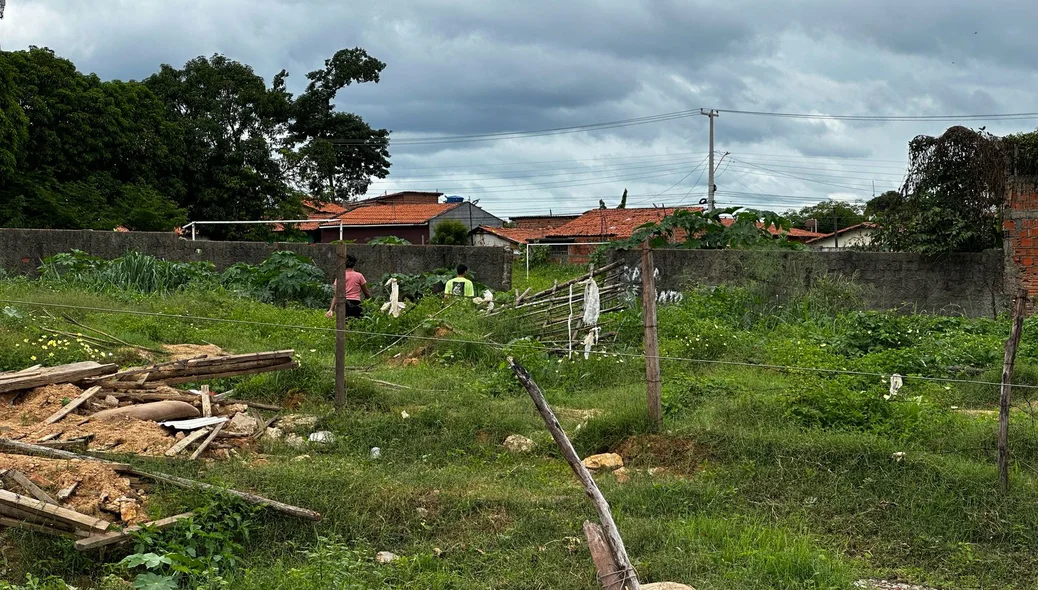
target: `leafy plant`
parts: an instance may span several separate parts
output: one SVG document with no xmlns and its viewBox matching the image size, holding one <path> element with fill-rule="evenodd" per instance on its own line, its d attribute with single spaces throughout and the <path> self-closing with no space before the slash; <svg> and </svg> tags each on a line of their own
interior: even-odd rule
<svg viewBox="0 0 1038 590">
<path fill-rule="evenodd" d="M 444 220 L 435 226 L 433 235 L 431 241 L 432 244 L 443 245 L 466 245 L 469 243 L 468 234 L 468 228 L 464 223 L 454 220 Z"/>
<path fill-rule="evenodd" d="M 327 304 L 332 295 L 332 288 L 328 283 L 324 274 L 310 259 L 290 251 L 284 250 L 275 252 L 258 266 L 238 263 L 227 269 L 220 277 L 220 282 L 228 288 L 267 303 L 286 304 L 290 302 L 298 302 L 310 307 L 321 307 Z"/>
<path fill-rule="evenodd" d="M 693 249 L 749 248 L 776 245 L 795 248 L 800 246 L 786 241 L 783 232 L 774 237 L 768 229 L 787 230 L 791 227 L 789 221 L 781 216 L 770 211 L 743 210 L 737 207 L 707 211 L 680 209 L 656 222 L 647 223 L 637 228 L 629 239 L 611 243 L 610 249 L 632 249 L 640 247 L 647 239 L 651 246 L 656 248 L 670 246 Z"/>
<path fill-rule="evenodd" d="M 411 245 L 411 242 L 405 239 L 394 236 L 380 236 L 368 241 L 368 245 Z"/>
<path fill-rule="evenodd" d="M 133 587 L 142 590 L 169 590 L 185 586 L 191 588 L 219 588 L 227 586 L 223 575 L 236 567 L 244 552 L 243 542 L 249 538 L 258 508 L 228 497 L 211 499 L 207 504 L 195 511 L 195 517 L 180 522 L 174 527 L 165 531 L 159 531 L 147 528 L 135 533 L 135 553 L 127 556 L 116 565 L 124 571 L 134 573 Z"/>
</svg>

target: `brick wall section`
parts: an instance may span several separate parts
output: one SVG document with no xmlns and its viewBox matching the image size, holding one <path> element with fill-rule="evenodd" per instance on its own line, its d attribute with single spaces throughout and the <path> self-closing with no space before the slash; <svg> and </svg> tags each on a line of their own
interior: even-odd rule
<svg viewBox="0 0 1038 590">
<path fill-rule="evenodd" d="M 976 253 L 953 253 L 929 258 L 911 253 L 885 253 L 838 251 L 666 250 L 654 250 L 654 260 L 659 273 L 657 285 L 660 290 L 682 290 L 694 285 L 713 285 L 754 282 L 767 284 L 766 291 L 777 297 L 811 286 L 820 276 L 839 275 L 853 279 L 864 288 L 860 308 L 882 310 L 896 309 L 908 312 L 929 312 L 978 317 L 991 317 L 1006 310 L 1007 300 L 1003 294 L 1003 254 L 999 249 Z M 613 254 L 625 258 L 628 270 L 625 274 L 635 288 L 640 284 L 640 275 L 633 272 L 640 267 L 640 252 Z"/>
<path fill-rule="evenodd" d="M 1038 189 L 1035 184 L 1038 179 L 1018 178 L 1011 182 L 1003 212 L 1005 284 L 1005 293 L 1014 294 L 1021 288 L 1026 288 L 1032 298 L 1038 295 Z"/>
<path fill-rule="evenodd" d="M 0 228 L 0 268 L 12 273 L 33 275 L 43 258 L 76 248 L 98 257 L 110 259 L 134 250 L 168 260 L 183 261 L 211 260 L 220 271 L 237 262 L 258 264 L 276 250 L 290 250 L 311 258 L 330 276 L 336 265 L 335 245 L 326 244 L 195 241 L 181 239 L 170 233 L 136 232 L 126 233 L 80 230 L 45 230 Z M 510 289 L 513 253 L 505 248 L 458 246 L 375 246 L 348 244 L 347 251 L 360 259 L 356 268 L 373 281 L 387 273 L 420 273 L 463 263 L 469 266 L 474 277 L 496 290 Z"/>
</svg>

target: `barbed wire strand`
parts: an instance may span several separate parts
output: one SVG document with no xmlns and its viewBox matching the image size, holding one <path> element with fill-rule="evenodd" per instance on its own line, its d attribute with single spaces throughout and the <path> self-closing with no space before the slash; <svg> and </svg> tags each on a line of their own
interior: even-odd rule
<svg viewBox="0 0 1038 590">
<path fill-rule="evenodd" d="M 0 303 L 33 306 L 44 308 L 52 307 L 104 313 L 123 314 L 184 320 L 204 321 L 307 331 L 337 332 L 336 328 L 307 325 L 284 324 L 273 322 L 177 314 L 54 303 L 47 303 L 0 298 Z M 660 355 L 655 358 L 661 360 L 727 366 L 733 366 L 784 371 L 800 371 L 824 374 L 888 378 L 890 373 L 809 367 L 711 359 L 700 359 Z M 472 340 L 350 329 L 342 330 L 347 334 L 388 337 L 422 341 L 477 345 L 505 350 L 515 347 L 515 342 L 507 344 L 492 341 Z M 1002 386 L 1000 382 L 913 375 L 901 375 L 904 380 L 995 386 Z M 638 353 L 598 351 L 590 350 L 590 355 L 645 359 L 647 355 Z M 556 347 L 533 346 L 532 349 L 543 352 L 568 353 L 567 349 Z M 1038 385 L 1013 384 L 1013 389 L 1025 389 L 1038 390 Z"/>
</svg>

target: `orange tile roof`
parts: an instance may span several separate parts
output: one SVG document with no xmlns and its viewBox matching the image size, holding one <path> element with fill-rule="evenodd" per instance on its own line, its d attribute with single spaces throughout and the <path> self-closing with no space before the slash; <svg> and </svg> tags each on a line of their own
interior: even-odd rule
<svg viewBox="0 0 1038 590">
<path fill-rule="evenodd" d="M 322 227 L 337 227 L 340 223 L 345 226 L 382 225 L 417 225 L 426 224 L 436 217 L 459 206 L 461 203 L 445 203 L 443 204 L 418 204 L 398 205 L 384 204 L 361 207 L 349 211 L 339 216 L 336 221 L 323 224 Z"/>
<path fill-rule="evenodd" d="M 518 244 L 525 244 L 533 240 L 538 239 L 544 236 L 547 230 L 543 229 L 538 230 L 534 229 L 511 228 L 507 228 L 484 226 L 479 226 L 476 231 L 481 230 Z"/>
<path fill-rule="evenodd" d="M 840 229 L 836 232 L 816 234 L 813 238 L 807 241 L 807 243 L 813 242 L 836 235 L 841 235 L 847 232 L 859 229 L 875 229 L 879 227 L 876 223 L 867 221 L 858 224 Z"/>
<path fill-rule="evenodd" d="M 586 212 L 574 220 L 548 232 L 545 237 L 584 237 L 627 238 L 631 236 L 635 229 L 646 223 L 659 222 L 665 215 L 673 213 L 677 210 L 701 211 L 699 207 L 680 207 L 678 208 L 638 208 L 616 209 L 597 209 Z"/>
<path fill-rule="evenodd" d="M 798 228 L 790 228 L 786 233 L 787 238 L 791 240 L 797 241 L 814 239 L 823 236 L 823 234 Z M 782 233 L 782 230 L 773 225 L 768 228 L 769 233 L 776 236 Z M 721 220 L 725 226 L 731 226 L 734 222 L 734 218 L 726 217 Z M 762 225 L 760 222 L 758 226 Z"/>
</svg>

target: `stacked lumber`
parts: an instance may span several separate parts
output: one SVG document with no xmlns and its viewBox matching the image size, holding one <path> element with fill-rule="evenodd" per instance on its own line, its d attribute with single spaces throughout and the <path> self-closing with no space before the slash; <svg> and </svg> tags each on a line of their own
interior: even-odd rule
<svg viewBox="0 0 1038 590">
<path fill-rule="evenodd" d="M 0 374 L 0 392 L 14 391 L 9 411 L 0 411 L 0 428 L 11 438 L 29 440 L 52 447 L 173 457 L 181 455 L 197 459 L 208 450 L 212 457 L 226 458 L 235 448 L 250 445 L 249 437 L 262 433 L 263 419 L 254 410 L 281 411 L 279 406 L 231 398 L 233 390 L 214 395 L 206 384 L 198 390 L 178 390 L 171 385 L 296 368 L 293 349 L 247 354 L 202 355 L 122 370 L 115 366 L 88 362 L 45 368 L 36 366 L 20 371 Z M 192 419 L 202 418 L 203 422 L 194 425 Z M 186 424 L 170 422 L 183 419 Z M 225 440 L 241 437 L 241 441 Z"/>
<path fill-rule="evenodd" d="M 116 372 L 86 380 L 92 383 L 99 384 L 106 389 L 130 391 L 134 390 L 153 389 L 161 385 L 168 386 L 185 383 L 293 369 L 299 366 L 293 359 L 294 350 L 280 350 L 268 352 L 210 357 L 206 356 L 163 363 Z"/>
<path fill-rule="evenodd" d="M 115 373 L 119 368 L 113 364 L 102 364 L 92 361 L 86 361 L 50 367 L 35 366 L 15 372 L 0 373 L 0 393 L 25 390 L 46 385 L 51 385 L 69 383 L 76 383 L 86 379 Z"/>
</svg>

